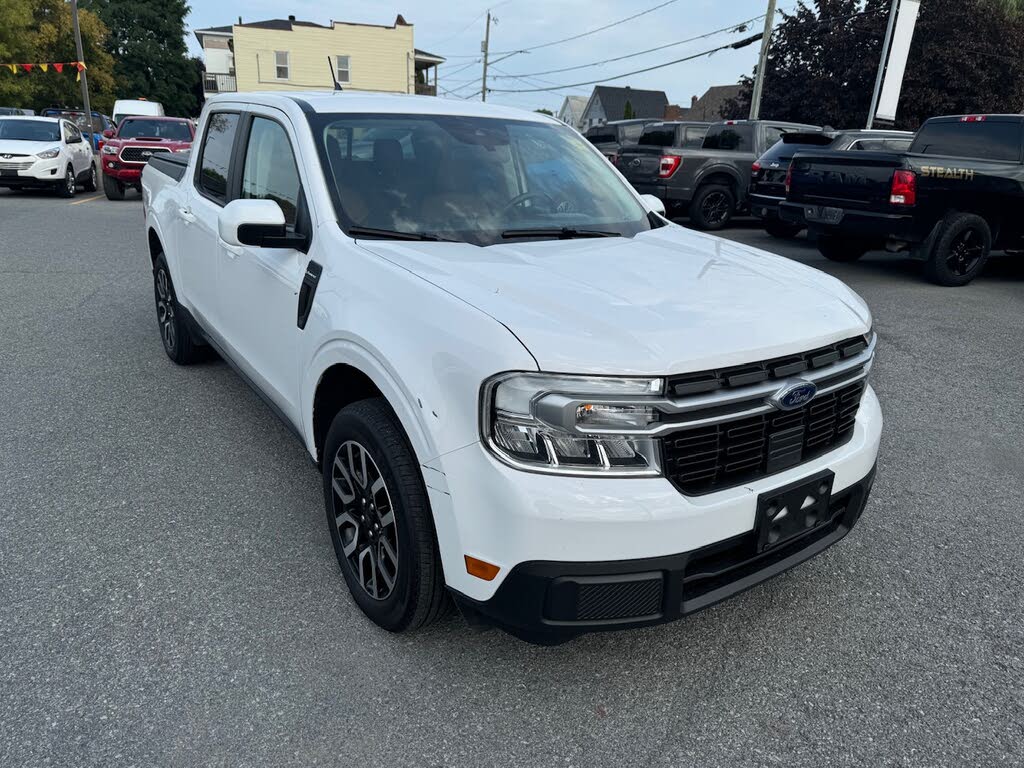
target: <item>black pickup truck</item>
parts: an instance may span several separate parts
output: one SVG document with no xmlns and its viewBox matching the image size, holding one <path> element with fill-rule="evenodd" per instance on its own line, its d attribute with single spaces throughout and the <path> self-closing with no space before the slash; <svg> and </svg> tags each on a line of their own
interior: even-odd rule
<svg viewBox="0 0 1024 768">
<path fill-rule="evenodd" d="M 1024 248 L 1024 115 L 969 115 L 932 118 L 924 123 L 906 153 L 801 151 L 794 156 L 787 179 L 787 200 L 779 206 L 782 220 L 806 226 L 818 239 L 819 250 L 827 258 L 838 261 L 854 261 L 870 250 L 906 251 L 924 262 L 927 276 L 940 285 L 965 286 L 981 272 L 992 249 L 1015 250 Z"/>
</svg>

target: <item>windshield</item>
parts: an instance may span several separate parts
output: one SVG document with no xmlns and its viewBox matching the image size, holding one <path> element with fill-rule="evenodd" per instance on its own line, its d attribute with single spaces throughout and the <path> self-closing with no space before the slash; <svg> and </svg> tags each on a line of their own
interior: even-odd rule
<svg viewBox="0 0 1024 768">
<path fill-rule="evenodd" d="M 525 237 L 523 230 L 545 230 L 529 239 L 566 236 L 569 230 L 594 230 L 628 237 L 657 226 L 603 157 L 567 126 L 527 121 L 431 115 L 347 115 L 323 114 L 309 116 L 336 210 L 343 228 L 359 227 L 438 237 L 484 245 L 506 242 L 511 237 Z"/>
<path fill-rule="evenodd" d="M 60 140 L 60 128 L 58 123 L 40 120 L 22 120 L 0 119 L 0 139 L 51 142 Z"/>
<path fill-rule="evenodd" d="M 187 123 L 174 121 L 132 118 L 124 120 L 119 129 L 118 138 L 142 138 L 189 142 L 193 139 Z"/>
</svg>

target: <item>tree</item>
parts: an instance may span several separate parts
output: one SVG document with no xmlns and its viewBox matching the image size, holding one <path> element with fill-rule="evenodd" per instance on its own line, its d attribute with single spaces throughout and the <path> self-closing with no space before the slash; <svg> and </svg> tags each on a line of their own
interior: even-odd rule
<svg viewBox="0 0 1024 768">
<path fill-rule="evenodd" d="M 537 113 L 544 114 L 550 116 L 554 116 L 554 112 L 548 109 L 544 108 L 540 108 L 540 109 L 533 110 Z"/>
<path fill-rule="evenodd" d="M 1018 112 L 1024 104 L 1024 0 L 929 0 L 922 5 L 909 57 L 897 116 L 897 127 L 914 129 L 932 115 L 971 112 Z M 763 117 L 839 127 L 862 127 L 866 122 L 888 16 L 889 0 L 814 0 L 810 5 L 805 1 L 791 14 L 785 14 L 772 39 L 761 111 Z M 740 96 L 724 104 L 722 117 L 742 117 L 748 115 L 753 79 L 745 76 Z"/>
<path fill-rule="evenodd" d="M 623 119 L 632 119 L 636 117 L 634 109 L 631 101 L 627 99 L 625 104 L 624 109 Z"/>
<path fill-rule="evenodd" d="M 187 54 L 185 19 L 190 9 L 186 0 L 81 0 L 104 21 L 110 31 L 107 48 L 116 60 L 115 74 L 121 98 L 145 98 L 162 103 L 169 115 L 195 115 L 200 105 L 195 95 L 200 74 Z"/>
<path fill-rule="evenodd" d="M 72 28 L 70 5 L 63 0 L 4 0 L 0 5 L 0 60 L 19 63 L 68 62 L 78 59 Z M 4 70 L 0 72 L 0 104 L 38 110 L 53 105 L 81 106 L 81 91 L 73 69 L 65 68 L 63 72 L 33 70 L 27 73 L 12 74 Z M 94 14 L 82 9 L 79 16 L 92 107 L 99 111 L 110 110 L 115 96 L 113 71 L 114 61 L 103 47 L 109 31 Z"/>
</svg>

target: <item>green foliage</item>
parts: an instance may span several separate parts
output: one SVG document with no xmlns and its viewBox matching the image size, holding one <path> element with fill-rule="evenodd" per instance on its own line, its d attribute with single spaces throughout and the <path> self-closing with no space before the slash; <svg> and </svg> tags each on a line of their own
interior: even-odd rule
<svg viewBox="0 0 1024 768">
<path fill-rule="evenodd" d="M 624 110 L 623 119 L 632 119 L 636 117 L 635 111 L 632 104 L 628 98 L 624 106 Z"/>
<path fill-rule="evenodd" d="M 537 113 L 544 114 L 550 116 L 554 116 L 554 112 L 548 109 L 544 108 L 540 108 L 540 109 L 533 110 Z"/>
<path fill-rule="evenodd" d="M 922 5 L 908 61 L 897 117 L 897 127 L 916 129 L 922 121 L 934 115 L 979 112 L 1019 112 L 1024 104 L 1024 0 L 926 0 Z M 888 16 L 889 0 L 804 0 L 794 13 L 785 14 L 773 37 L 761 110 L 762 117 L 844 127 L 862 127 L 866 122 Z M 723 106 L 722 117 L 745 117 L 748 113 L 753 80 L 744 77 L 742 95 Z"/>
<path fill-rule="evenodd" d="M 196 94 L 201 94 L 201 72 L 189 57 L 185 40 L 185 18 L 190 10 L 186 0 L 81 0 L 82 4 L 95 12 L 109 28 L 108 49 L 116 60 L 115 75 L 120 98 L 145 98 L 163 103 L 168 115 L 196 115 L 201 105 Z"/>
</svg>

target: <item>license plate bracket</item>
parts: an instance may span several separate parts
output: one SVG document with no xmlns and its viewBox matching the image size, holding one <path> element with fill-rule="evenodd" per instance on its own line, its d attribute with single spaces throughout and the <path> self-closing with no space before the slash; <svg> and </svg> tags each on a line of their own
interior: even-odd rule
<svg viewBox="0 0 1024 768">
<path fill-rule="evenodd" d="M 780 545 L 829 521 L 829 509 L 835 474 L 828 469 L 784 487 L 759 495 L 757 505 L 755 528 L 758 537 L 757 550 L 762 552 Z"/>
<path fill-rule="evenodd" d="M 823 206 L 804 206 L 804 213 L 807 221 L 812 222 L 830 224 L 839 224 L 843 220 L 845 213 L 844 209 L 835 207 Z"/>
</svg>

